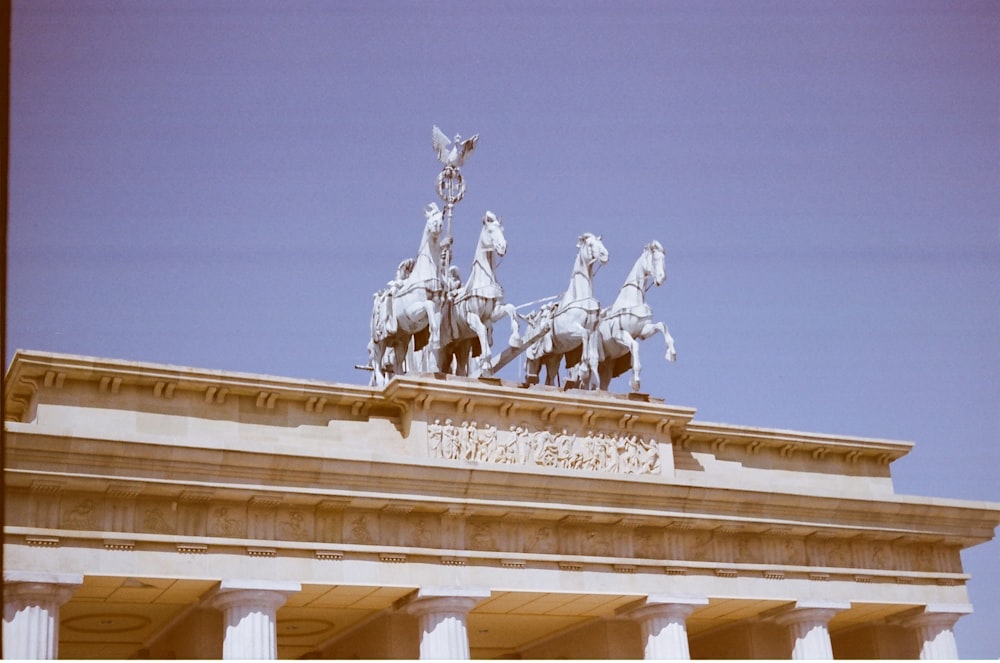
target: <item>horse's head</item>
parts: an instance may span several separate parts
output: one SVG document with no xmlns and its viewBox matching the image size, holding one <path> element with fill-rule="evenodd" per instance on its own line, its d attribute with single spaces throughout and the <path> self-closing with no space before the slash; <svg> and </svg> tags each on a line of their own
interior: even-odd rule
<svg viewBox="0 0 1000 663">
<path fill-rule="evenodd" d="M 601 237 L 590 233 L 584 233 L 579 239 L 577 246 L 580 250 L 580 254 L 587 265 L 591 265 L 595 262 L 599 262 L 603 264 L 608 261 L 608 252 L 603 243 Z"/>
<path fill-rule="evenodd" d="M 662 245 L 658 241 L 654 240 L 643 248 L 647 258 L 647 263 L 646 268 L 647 274 L 653 278 L 655 285 L 659 286 L 665 281 L 666 277 L 665 266 L 665 252 Z"/>
<path fill-rule="evenodd" d="M 426 218 L 425 231 L 429 236 L 439 236 L 443 228 L 443 213 L 435 202 L 431 202 L 424 208 L 425 218 Z"/>
<path fill-rule="evenodd" d="M 483 229 L 480 236 L 480 243 L 483 249 L 494 252 L 499 256 L 504 256 L 507 249 L 507 243 L 503 231 L 502 220 L 491 211 L 487 211 L 483 218 Z"/>
</svg>

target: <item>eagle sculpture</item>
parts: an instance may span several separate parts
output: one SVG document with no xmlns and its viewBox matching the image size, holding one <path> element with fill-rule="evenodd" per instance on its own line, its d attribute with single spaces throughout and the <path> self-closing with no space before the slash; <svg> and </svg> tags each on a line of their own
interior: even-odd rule
<svg viewBox="0 0 1000 663">
<path fill-rule="evenodd" d="M 438 127 L 433 126 L 433 146 L 439 161 L 447 167 L 460 167 L 464 165 L 464 161 L 473 151 L 479 138 L 478 134 L 463 141 L 460 135 L 456 135 L 452 142 Z"/>
</svg>

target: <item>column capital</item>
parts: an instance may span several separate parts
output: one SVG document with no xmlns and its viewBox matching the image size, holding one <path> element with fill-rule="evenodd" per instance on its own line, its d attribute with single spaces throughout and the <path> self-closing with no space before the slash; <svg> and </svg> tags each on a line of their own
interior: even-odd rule
<svg viewBox="0 0 1000 663">
<path fill-rule="evenodd" d="M 223 610 L 240 605 L 258 606 L 272 610 L 277 610 L 286 602 L 289 595 L 301 591 L 301 583 L 281 581 L 268 581 L 233 579 L 224 579 L 206 598 L 207 605 Z"/>
<path fill-rule="evenodd" d="M 904 627 L 917 627 L 931 625 L 950 627 L 954 625 L 960 618 L 973 612 L 972 606 L 968 604 L 928 604 L 918 612 L 907 615 L 898 622 Z"/>
<path fill-rule="evenodd" d="M 954 635 L 953 628 L 958 619 L 973 611 L 969 604 L 928 604 L 918 612 L 904 617 L 899 621 L 903 626 L 913 629 L 917 638 L 921 659 L 958 659 L 957 644 Z"/>
<path fill-rule="evenodd" d="M 74 573 L 57 573 L 32 571 L 4 570 L 3 575 L 3 579 L 4 583 L 40 583 L 70 585 L 80 585 L 83 581 L 83 575 Z"/>
<path fill-rule="evenodd" d="M 626 605 L 617 611 L 618 615 L 632 619 L 641 620 L 652 618 L 662 618 L 684 620 L 697 608 L 708 605 L 708 599 L 701 597 L 678 597 L 663 595 L 650 595 L 643 599 Z"/>
<path fill-rule="evenodd" d="M 791 625 L 805 622 L 825 624 L 839 612 L 850 609 L 851 604 L 847 602 L 825 601 L 820 600 L 816 601 L 799 601 L 773 617 L 779 625 Z"/>
<path fill-rule="evenodd" d="M 419 589 L 410 599 L 404 608 L 409 614 L 420 615 L 432 612 L 467 613 L 477 604 L 491 595 L 490 590 L 483 588 L 459 588 L 430 587 Z"/>
<path fill-rule="evenodd" d="M 82 584 L 83 575 L 73 574 L 43 573 L 15 571 L 4 571 L 4 614 L 2 634 L 3 652 L 6 657 L 16 659 L 58 659 L 59 607 L 71 598 L 75 589 Z"/>
<path fill-rule="evenodd" d="M 5 604 L 13 601 L 22 602 L 51 602 L 57 606 L 67 602 L 72 596 L 74 592 L 83 583 L 83 576 L 79 574 L 49 573 L 14 571 L 4 571 L 4 590 Z"/>
</svg>

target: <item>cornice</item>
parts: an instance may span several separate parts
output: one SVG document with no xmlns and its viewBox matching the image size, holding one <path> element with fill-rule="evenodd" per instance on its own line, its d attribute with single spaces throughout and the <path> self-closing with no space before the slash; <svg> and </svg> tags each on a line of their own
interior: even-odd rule
<svg viewBox="0 0 1000 663">
<path fill-rule="evenodd" d="M 690 422 L 676 440 L 684 449 L 699 448 L 708 448 L 714 451 L 726 448 L 738 448 L 749 454 L 756 454 L 763 450 L 777 451 L 784 458 L 801 452 L 820 462 L 829 456 L 841 456 L 852 464 L 862 460 L 873 460 L 883 466 L 906 455 L 914 446 L 913 442 L 849 436 L 842 436 L 776 429 L 759 428 L 706 422 Z"/>
<path fill-rule="evenodd" d="M 63 388 L 67 381 L 95 383 L 101 393 L 114 396 L 125 386 L 147 388 L 151 397 L 159 398 L 196 397 L 208 402 L 222 403 L 228 396 L 250 397 L 261 409 L 273 409 L 278 400 L 301 402 L 307 411 L 322 411 L 327 405 L 350 404 L 355 411 L 377 410 L 381 406 L 393 407 L 385 399 L 380 390 L 369 387 L 228 371 L 202 369 L 161 364 L 19 350 L 13 357 L 4 382 L 5 420 L 20 421 L 30 406 L 30 401 L 41 388 Z"/>
<path fill-rule="evenodd" d="M 425 374 L 399 376 L 382 388 L 235 372 L 43 352 L 17 350 L 4 380 L 5 421 L 22 421 L 41 389 L 61 389 L 69 382 L 92 383 L 109 400 L 126 387 L 136 387 L 155 399 L 189 399 L 220 404 L 233 397 L 249 398 L 260 411 L 273 410 L 278 402 L 297 403 L 306 413 L 323 412 L 326 407 L 347 406 L 356 417 L 387 416 L 406 433 L 414 416 L 431 417 L 431 411 L 449 410 L 457 416 L 532 415 L 547 423 L 572 422 L 580 429 L 605 426 L 623 430 L 644 430 L 663 439 L 671 437 L 685 449 L 739 449 L 750 456 L 766 449 L 785 457 L 801 453 L 820 465 L 828 457 L 886 465 L 908 453 L 913 443 L 870 438 L 839 436 L 694 421 L 695 408 L 670 405 L 646 395 L 566 390 L 535 385 L 529 388 L 496 379 L 475 379 Z"/>
<path fill-rule="evenodd" d="M 128 387 L 144 388 L 150 397 L 176 399 L 184 397 L 219 404 L 232 397 L 251 398 L 258 408 L 272 411 L 278 402 L 300 403 L 307 412 L 322 412 L 326 406 L 348 405 L 355 416 L 389 416 L 405 433 L 414 414 L 446 408 L 458 414 L 478 411 L 480 416 L 530 414 L 547 421 L 566 416 L 579 421 L 579 426 L 607 425 L 625 430 L 644 429 L 666 437 L 670 428 L 682 428 L 694 417 L 695 409 L 665 405 L 661 400 L 642 395 L 623 395 L 575 390 L 562 390 L 541 386 L 526 388 L 496 379 L 474 379 L 428 374 L 400 376 L 380 388 L 235 372 L 18 350 L 14 357 L 5 380 L 5 420 L 22 421 L 40 389 L 64 387 L 69 382 L 93 383 L 109 399 Z"/>
</svg>

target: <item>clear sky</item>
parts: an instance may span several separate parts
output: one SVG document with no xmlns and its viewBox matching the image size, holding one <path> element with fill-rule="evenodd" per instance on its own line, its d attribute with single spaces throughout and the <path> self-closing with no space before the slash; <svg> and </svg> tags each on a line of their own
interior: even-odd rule
<svg viewBox="0 0 1000 663">
<path fill-rule="evenodd" d="M 14 0 L 13 8 L 7 318 L 7 355 L 20 348 L 362 384 L 372 296 L 417 249 L 426 204 L 436 199 L 431 127 L 481 139 L 463 171 L 469 190 L 455 212 L 455 261 L 467 274 L 480 219 L 488 208 L 503 217 L 510 248 L 498 271 L 510 302 L 519 304 L 564 291 L 580 233 L 602 233 L 611 258 L 596 276 L 597 296 L 610 304 L 645 242 L 657 238 L 666 248 L 668 281 L 647 293 L 657 319 L 667 322 L 677 342 L 678 363 L 666 364 L 659 337 L 643 342 L 644 391 L 698 410 L 698 420 L 914 441 L 914 451 L 892 465 L 897 493 L 1000 502 L 1000 33 L 1000 4 L 988 1 L 738 2 L 331 2 Z M 1000 543 L 995 541 L 964 552 L 976 613 L 957 623 L 962 657 L 1000 658 Z M 519 379 L 513 363 L 500 376 Z"/>
</svg>

